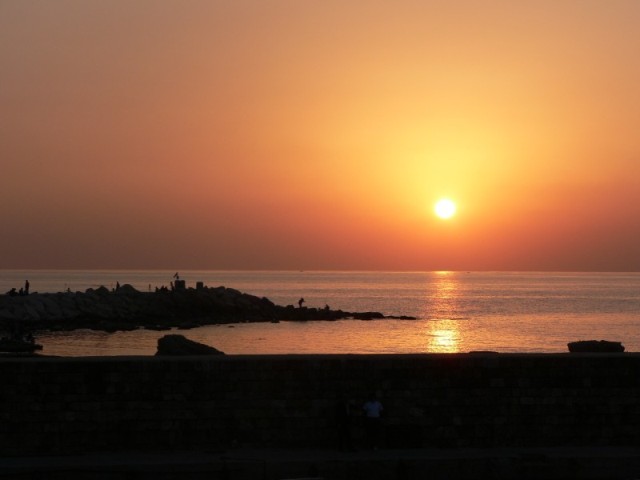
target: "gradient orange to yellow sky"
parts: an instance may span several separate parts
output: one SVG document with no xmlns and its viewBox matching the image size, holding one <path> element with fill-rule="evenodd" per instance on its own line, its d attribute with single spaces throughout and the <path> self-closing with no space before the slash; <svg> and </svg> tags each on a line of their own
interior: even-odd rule
<svg viewBox="0 0 640 480">
<path fill-rule="evenodd" d="M 640 4 L 637 0 L 426 1 L 172 0 L 0 0 L 0 268 L 341 269 L 380 270 L 571 270 L 640 271 Z M 433 204 L 443 196 L 456 201 L 457 214 L 447 221 L 434 216 Z"/>
</svg>

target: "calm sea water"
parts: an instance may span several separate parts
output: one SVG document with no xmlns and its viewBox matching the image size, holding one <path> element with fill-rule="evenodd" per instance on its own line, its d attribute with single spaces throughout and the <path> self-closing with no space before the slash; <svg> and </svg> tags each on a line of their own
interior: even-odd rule
<svg viewBox="0 0 640 480">
<path fill-rule="evenodd" d="M 294 304 L 303 296 L 307 307 L 329 307 L 352 311 L 379 311 L 387 315 L 409 315 L 419 318 L 410 322 L 397 320 L 246 324 L 211 326 L 180 332 L 191 339 L 212 345 L 230 354 L 291 353 L 399 353 L 462 352 L 474 350 L 491 350 L 501 352 L 566 352 L 568 341 L 598 339 L 622 341 L 628 351 L 640 351 L 640 273 L 422 272 L 290 272 L 184 271 L 179 274 L 192 287 L 199 280 L 212 287 L 222 285 L 260 296 L 265 296 L 279 304 Z M 28 278 L 32 291 L 53 292 L 66 290 L 79 291 L 104 285 L 108 287 L 128 283 L 143 291 L 170 284 L 174 271 L 0 271 L 0 291 L 21 287 Z M 53 355 L 147 355 L 155 353 L 158 338 L 167 333 L 142 330 L 111 334 L 83 331 L 42 333 L 37 340 L 45 346 L 43 353 Z"/>
</svg>

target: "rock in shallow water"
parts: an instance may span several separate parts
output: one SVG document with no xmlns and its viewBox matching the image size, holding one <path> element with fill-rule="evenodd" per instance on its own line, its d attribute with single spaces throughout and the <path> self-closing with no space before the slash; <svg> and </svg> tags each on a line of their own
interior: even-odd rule
<svg viewBox="0 0 640 480">
<path fill-rule="evenodd" d="M 598 341 L 594 340 L 588 341 L 580 341 L 568 343 L 568 348 L 571 353 L 609 353 L 624 352 L 625 349 L 621 342 L 615 342 L 602 340 Z"/>
<path fill-rule="evenodd" d="M 158 349 L 155 356 L 162 356 L 166 355 L 171 356 L 202 355 L 224 355 L 224 352 L 222 352 L 213 347 L 187 339 L 187 338 L 181 335 L 173 334 L 169 335 L 165 335 L 158 340 Z"/>
</svg>

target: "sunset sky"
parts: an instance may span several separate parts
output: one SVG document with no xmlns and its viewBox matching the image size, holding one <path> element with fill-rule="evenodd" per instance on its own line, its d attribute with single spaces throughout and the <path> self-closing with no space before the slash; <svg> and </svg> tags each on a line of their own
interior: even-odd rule
<svg viewBox="0 0 640 480">
<path fill-rule="evenodd" d="M 563 270 L 640 271 L 640 0 L 423 1 L 189 0 L 0 0 L 0 268 L 337 269 L 382 270 Z M 432 207 L 443 196 L 455 201 L 458 212 L 450 219 L 437 218 Z"/>
</svg>

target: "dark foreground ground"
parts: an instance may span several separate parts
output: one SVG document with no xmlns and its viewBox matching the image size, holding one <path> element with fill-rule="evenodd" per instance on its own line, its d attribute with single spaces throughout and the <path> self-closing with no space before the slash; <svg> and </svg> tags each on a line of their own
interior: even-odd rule
<svg viewBox="0 0 640 480">
<path fill-rule="evenodd" d="M 199 479 L 245 480 L 315 479 L 330 480 L 397 480 L 432 479 L 436 480 L 497 479 L 503 480 L 518 479 L 564 479 L 623 480 L 640 478 L 640 449 L 636 447 L 596 447 L 504 448 L 474 449 L 388 449 L 347 452 L 325 450 L 237 449 L 222 451 L 135 453 L 99 453 L 74 456 L 0 458 L 0 479 L 24 480 L 28 479 L 93 480 L 150 480 Z"/>
</svg>

